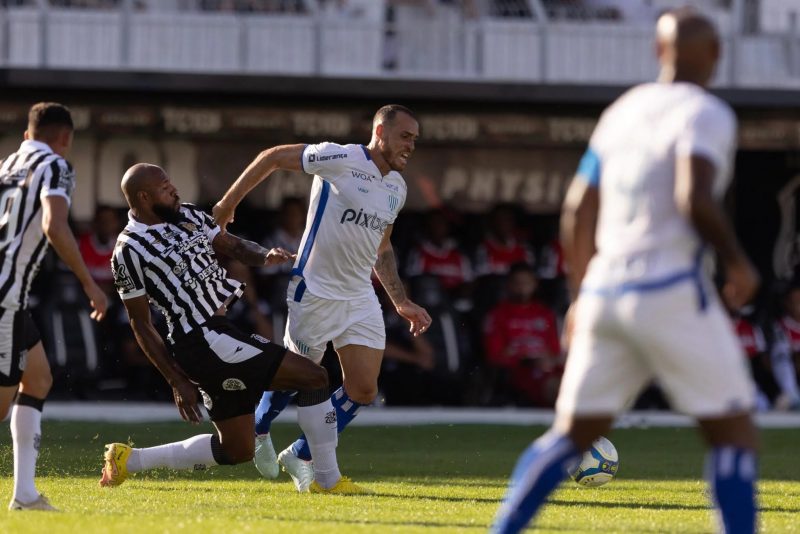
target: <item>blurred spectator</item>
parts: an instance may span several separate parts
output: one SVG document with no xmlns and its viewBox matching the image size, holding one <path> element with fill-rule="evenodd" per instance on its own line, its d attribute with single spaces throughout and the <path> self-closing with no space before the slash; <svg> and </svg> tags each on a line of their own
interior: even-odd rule
<svg viewBox="0 0 800 534">
<path fill-rule="evenodd" d="M 540 406 L 552 406 L 556 396 L 563 367 L 556 316 L 552 311 L 541 303 L 535 296 L 538 282 L 534 269 L 529 264 L 514 264 L 508 276 L 506 300 L 497 305 L 487 316 L 484 327 L 485 360 L 491 370 L 493 396 L 502 396 L 504 389 L 510 389 L 515 400 Z"/>
<path fill-rule="evenodd" d="M 423 275 L 432 275 L 438 278 L 442 287 L 449 293 L 453 301 L 468 298 L 469 291 L 467 286 L 473 279 L 472 267 L 469 259 L 466 254 L 461 251 L 456 241 L 451 234 L 450 224 L 444 210 L 433 210 L 427 214 L 421 240 L 409 253 L 405 275 L 411 277 Z"/>
<path fill-rule="evenodd" d="M 90 231 L 83 234 L 79 237 L 79 250 L 95 282 L 110 296 L 114 296 L 113 275 L 111 269 L 111 258 L 118 235 L 122 229 L 122 222 L 117 210 L 111 207 L 101 205 L 96 208 Z"/>
<path fill-rule="evenodd" d="M 747 358 L 753 379 L 757 386 L 757 409 L 766 410 L 775 403 L 781 392 L 780 388 L 776 382 L 770 365 L 767 341 L 761 328 L 748 316 L 736 311 L 729 311 L 739 340 Z"/>
<path fill-rule="evenodd" d="M 487 234 L 476 250 L 476 275 L 503 274 L 508 273 L 511 266 L 518 263 L 534 264 L 534 257 L 531 250 L 521 237 L 521 233 L 517 225 L 515 206 L 508 204 L 497 204 L 489 214 L 489 226 Z"/>
<path fill-rule="evenodd" d="M 269 248 L 275 248 L 279 247 L 294 253 L 298 253 L 305 225 L 306 207 L 303 199 L 295 197 L 284 198 L 278 216 L 278 227 L 262 241 L 262 246 Z M 260 269 L 261 275 L 272 275 L 281 273 L 288 274 L 292 269 L 294 263 L 288 262 L 277 266 L 265 266 Z"/>
</svg>

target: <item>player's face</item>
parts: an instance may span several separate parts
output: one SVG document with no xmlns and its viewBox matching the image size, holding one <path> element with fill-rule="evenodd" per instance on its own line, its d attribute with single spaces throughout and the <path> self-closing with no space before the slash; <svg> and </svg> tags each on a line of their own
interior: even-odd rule
<svg viewBox="0 0 800 534">
<path fill-rule="evenodd" d="M 523 271 L 519 271 L 511 275 L 508 284 L 508 295 L 510 300 L 516 302 L 527 302 L 532 298 L 538 286 L 536 277 L 531 273 Z"/>
<path fill-rule="evenodd" d="M 172 221 L 178 213 L 180 208 L 180 199 L 177 190 L 166 175 L 162 171 L 156 180 L 152 188 L 149 192 L 152 198 L 151 203 L 152 211 L 167 222 Z"/>
<path fill-rule="evenodd" d="M 381 153 L 391 169 L 397 171 L 404 171 L 409 159 L 415 148 L 415 143 L 419 136 L 419 126 L 416 120 L 405 113 L 399 112 L 391 123 L 382 125 L 382 131 L 379 136 L 381 143 Z"/>
</svg>

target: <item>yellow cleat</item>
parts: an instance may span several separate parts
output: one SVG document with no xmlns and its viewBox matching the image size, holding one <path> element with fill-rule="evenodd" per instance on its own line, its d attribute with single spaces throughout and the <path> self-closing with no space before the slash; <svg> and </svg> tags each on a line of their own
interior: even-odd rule
<svg viewBox="0 0 800 534">
<path fill-rule="evenodd" d="M 336 484 L 330 488 L 326 489 L 321 486 L 315 481 L 310 485 L 309 490 L 310 493 L 332 494 L 343 495 L 365 495 L 374 494 L 374 491 L 358 485 L 353 482 L 349 477 L 342 476 Z"/>
<path fill-rule="evenodd" d="M 101 479 L 99 483 L 101 487 L 111 487 L 120 485 L 128 478 L 127 461 L 132 451 L 132 447 L 121 443 L 114 443 L 105 445 L 104 462 Z"/>
</svg>

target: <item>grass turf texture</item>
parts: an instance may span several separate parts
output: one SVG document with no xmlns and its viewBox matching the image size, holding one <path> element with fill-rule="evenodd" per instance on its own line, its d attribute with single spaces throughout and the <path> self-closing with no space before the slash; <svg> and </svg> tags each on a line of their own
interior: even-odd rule
<svg viewBox="0 0 800 534">
<path fill-rule="evenodd" d="M 49 422 L 45 425 L 37 486 L 64 512 L 58 514 L 7 512 L 0 508 L 0 532 L 18 533 L 35 532 L 285 532 L 480 532 L 488 529 L 506 486 L 507 477 L 519 453 L 543 428 L 466 425 L 403 427 L 351 427 L 340 439 L 340 464 L 344 473 L 378 492 L 375 496 L 351 497 L 297 494 L 286 473 L 276 481 L 261 480 L 251 463 L 233 467 L 216 467 L 204 472 L 153 471 L 135 475 L 117 489 L 98 488 L 103 443 L 130 440 L 138 447 L 179 440 L 209 430 L 211 426 L 193 427 L 180 423 L 138 424 L 108 424 Z M 537 529 L 542 532 L 712 532 L 711 516 L 700 477 L 703 458 L 700 441 L 692 429 L 618 429 L 608 435 L 620 453 L 619 478 L 603 488 L 583 488 L 568 480 L 552 497 L 538 518 Z M 762 436 L 766 452 L 761 461 L 760 501 L 762 532 L 800 532 L 800 430 L 764 430 Z M 0 432 L 0 501 L 5 507 L 12 492 L 12 455 L 8 427 L 4 424 Z M 298 434 L 295 426 L 277 424 L 272 435 L 279 450 Z"/>
</svg>

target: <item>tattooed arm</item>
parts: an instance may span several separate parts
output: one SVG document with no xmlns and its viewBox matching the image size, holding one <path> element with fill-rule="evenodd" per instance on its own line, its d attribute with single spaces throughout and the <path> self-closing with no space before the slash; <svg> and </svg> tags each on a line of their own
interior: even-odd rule
<svg viewBox="0 0 800 534">
<path fill-rule="evenodd" d="M 220 232 L 214 239 L 212 245 L 216 253 L 235 259 L 248 266 L 258 266 L 279 264 L 294 259 L 295 255 L 280 248 L 267 249 L 251 241 L 246 240 L 232 234 Z"/>
<path fill-rule="evenodd" d="M 426 310 L 408 299 L 403 283 L 399 277 L 396 260 L 390 238 L 392 231 L 393 225 L 389 225 L 386 229 L 378 250 L 378 256 L 374 267 L 374 271 L 393 303 L 399 315 L 409 321 L 412 334 L 417 336 L 425 332 L 431 323 L 431 319 Z"/>
</svg>

